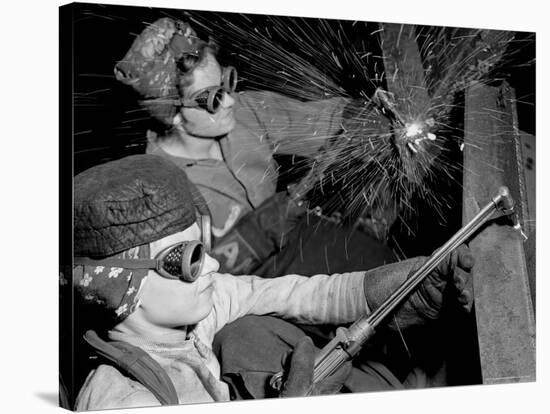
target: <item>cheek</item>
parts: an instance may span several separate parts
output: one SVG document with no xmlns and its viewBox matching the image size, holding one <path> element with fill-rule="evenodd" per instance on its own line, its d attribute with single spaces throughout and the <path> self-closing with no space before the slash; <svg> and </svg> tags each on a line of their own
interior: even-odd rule
<svg viewBox="0 0 550 414">
<path fill-rule="evenodd" d="M 197 289 L 198 283 L 189 284 L 177 281 L 163 279 L 159 277 L 146 283 L 141 299 L 142 307 L 146 316 L 150 322 L 160 326 L 178 326 L 194 324 L 198 322 L 208 314 L 211 308 L 211 298 L 199 293 Z"/>
<path fill-rule="evenodd" d="M 198 127 L 210 124 L 212 124 L 211 114 L 206 111 L 195 109 L 183 109 L 182 113 L 185 127 L 189 129 L 195 129 Z"/>
<path fill-rule="evenodd" d="M 229 132 L 235 126 L 235 120 L 233 112 L 228 112 L 223 110 L 215 114 L 211 114 L 206 111 L 194 109 L 184 109 L 182 113 L 184 121 L 184 128 L 190 133 L 194 135 L 217 136 Z"/>
</svg>

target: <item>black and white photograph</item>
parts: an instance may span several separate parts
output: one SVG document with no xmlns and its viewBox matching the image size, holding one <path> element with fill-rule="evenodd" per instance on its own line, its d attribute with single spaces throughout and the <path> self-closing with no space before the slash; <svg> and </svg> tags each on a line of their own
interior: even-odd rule
<svg viewBox="0 0 550 414">
<path fill-rule="evenodd" d="M 537 99 L 540 35 L 532 26 L 508 27 L 499 23 L 497 10 L 483 22 L 448 23 L 435 19 L 369 18 L 367 13 L 342 15 L 264 11 L 186 2 L 141 2 L 56 4 L 58 52 L 58 109 L 58 133 L 40 137 L 58 145 L 49 161 L 57 172 L 57 235 L 54 298 L 57 354 L 41 356 L 57 361 L 58 390 L 39 393 L 41 399 L 73 412 L 131 408 L 130 412 L 183 405 L 188 410 L 278 402 L 270 409 L 293 410 L 293 402 L 326 399 L 338 406 L 353 398 L 357 405 L 342 405 L 340 412 L 369 409 L 369 398 L 385 397 L 385 408 L 412 392 L 428 406 L 432 395 L 463 389 L 470 390 L 446 401 L 457 410 L 465 396 L 500 387 L 517 393 L 540 382 L 539 331 L 537 285 L 537 155 Z M 29 95 L 29 106 L 49 106 L 47 95 Z M 29 53 L 46 46 L 37 29 Z M 45 62 L 36 57 L 33 71 L 38 75 Z"/>
<path fill-rule="evenodd" d="M 152 406 L 535 381 L 535 83 L 535 33 L 516 31 L 191 10 L 78 3 L 60 7 L 60 74 L 66 73 L 60 85 L 60 179 L 72 184 L 72 209 L 72 222 L 61 235 L 60 304 L 60 398 L 63 407 L 79 411 Z"/>
</svg>

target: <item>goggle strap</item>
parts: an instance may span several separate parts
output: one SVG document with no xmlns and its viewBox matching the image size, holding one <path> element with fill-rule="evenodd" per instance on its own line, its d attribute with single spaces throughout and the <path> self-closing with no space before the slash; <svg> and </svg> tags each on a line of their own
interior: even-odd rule
<svg viewBox="0 0 550 414">
<path fill-rule="evenodd" d="M 85 257 L 75 257 L 73 263 L 74 265 L 95 266 L 117 267 L 122 268 L 133 270 L 143 269 L 147 269 L 158 270 L 158 266 L 160 266 L 160 260 L 152 259 L 119 259 L 115 258 L 107 259 L 101 259 L 97 260 Z"/>
<path fill-rule="evenodd" d="M 206 252 L 210 252 L 211 250 L 212 245 L 211 224 L 211 217 L 208 215 L 201 215 L 199 221 L 200 219 L 201 229 L 202 239 Z"/>
<path fill-rule="evenodd" d="M 159 98 L 153 98 L 143 99 L 139 101 L 142 103 L 157 104 L 161 104 L 177 106 L 181 106 L 182 104 L 182 99 L 178 97 L 163 97 Z"/>
</svg>

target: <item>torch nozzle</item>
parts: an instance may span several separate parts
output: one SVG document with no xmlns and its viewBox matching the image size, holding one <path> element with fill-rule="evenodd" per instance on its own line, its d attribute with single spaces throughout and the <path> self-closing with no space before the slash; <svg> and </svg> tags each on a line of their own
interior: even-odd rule
<svg viewBox="0 0 550 414">
<path fill-rule="evenodd" d="M 523 231 L 517 212 L 515 210 L 515 204 L 509 190 L 505 185 L 499 188 L 497 196 L 493 200 L 498 209 L 504 214 L 509 216 L 512 221 L 513 228 L 518 231 L 524 240 L 527 240 L 527 235 Z"/>
<path fill-rule="evenodd" d="M 501 186 L 498 191 L 497 196 L 493 200 L 500 210 L 504 212 L 505 214 L 509 214 L 514 211 L 515 204 L 509 190 L 506 186 Z"/>
</svg>

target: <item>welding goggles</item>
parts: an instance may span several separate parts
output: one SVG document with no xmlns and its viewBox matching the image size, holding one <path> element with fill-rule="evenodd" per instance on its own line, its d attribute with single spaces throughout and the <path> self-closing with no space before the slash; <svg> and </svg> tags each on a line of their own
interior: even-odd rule
<svg viewBox="0 0 550 414">
<path fill-rule="evenodd" d="M 74 257 L 74 265 L 95 266 L 106 266 L 123 268 L 132 270 L 143 269 L 155 270 L 160 276 L 168 279 L 172 279 L 190 283 L 195 281 L 201 274 L 205 259 L 205 253 L 210 247 L 210 216 L 201 216 L 201 220 L 200 224 L 203 236 L 201 241 L 185 241 L 169 246 L 161 251 L 152 259 L 131 259 L 113 258 L 99 259 L 99 260 L 83 257 Z"/>
<path fill-rule="evenodd" d="M 197 91 L 187 98 L 182 98 L 180 104 L 186 108 L 191 108 L 198 107 L 206 110 L 211 113 L 217 113 L 221 107 L 225 93 L 233 93 L 236 89 L 238 78 L 237 72 L 235 68 L 230 66 L 223 68 L 221 85 L 208 87 Z"/>
</svg>

